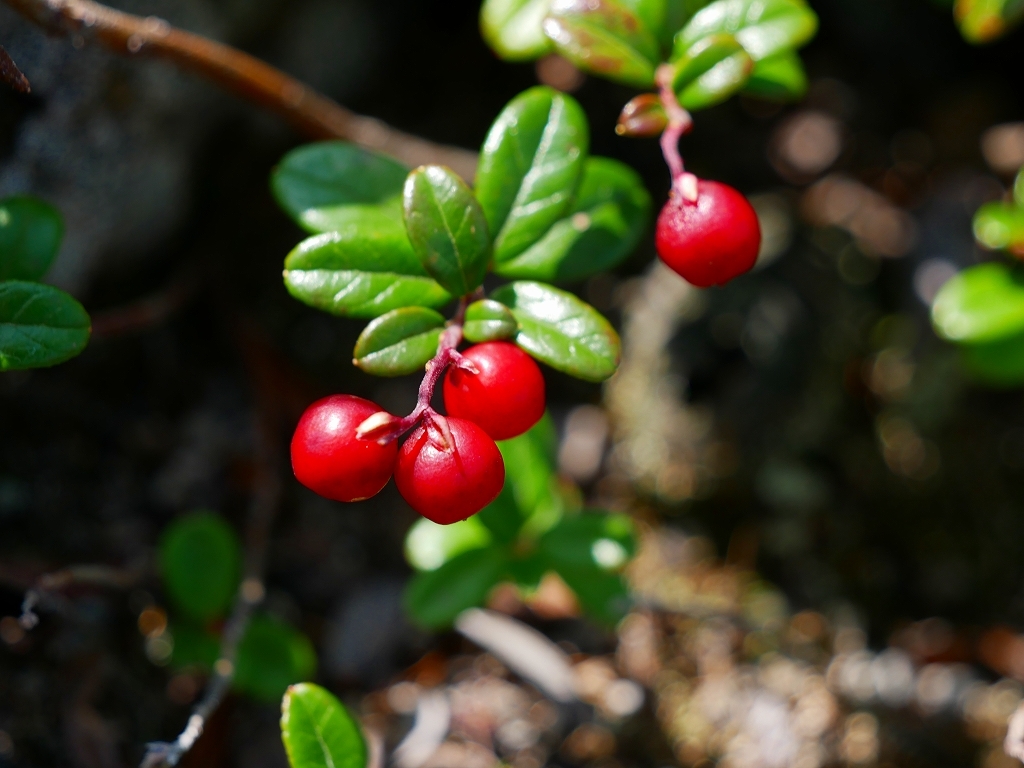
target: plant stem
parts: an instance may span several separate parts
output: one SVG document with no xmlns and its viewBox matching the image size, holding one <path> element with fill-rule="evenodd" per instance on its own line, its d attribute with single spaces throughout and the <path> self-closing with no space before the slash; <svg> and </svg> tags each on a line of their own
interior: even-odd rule
<svg viewBox="0 0 1024 768">
<path fill-rule="evenodd" d="M 467 180 L 473 178 L 477 160 L 475 153 L 455 147 L 442 145 L 399 131 L 376 119 L 356 114 L 270 65 L 237 49 L 179 29 L 156 17 L 145 18 L 121 12 L 90 0 L 1 0 L 48 32 L 70 37 L 76 48 L 91 40 L 98 42 L 115 52 L 127 55 L 148 55 L 168 59 L 180 66 L 192 70 L 244 98 L 281 115 L 307 136 L 318 139 L 337 138 L 348 140 L 365 148 L 386 153 L 411 166 L 434 163 L 447 165 Z"/>
<path fill-rule="evenodd" d="M 657 69 L 656 78 L 659 88 L 659 95 L 668 119 L 668 125 L 659 139 L 664 158 L 669 168 L 672 180 L 671 195 L 681 195 L 686 201 L 695 201 L 697 196 L 696 177 L 685 172 L 682 158 L 678 146 L 680 138 L 692 128 L 694 122 L 688 111 L 680 104 L 672 87 L 672 81 L 674 70 L 671 65 L 663 64 Z"/>
<path fill-rule="evenodd" d="M 102 565 L 76 565 L 43 575 L 26 591 L 22 606 L 22 611 L 19 621 L 22 627 L 27 630 L 36 626 L 39 620 L 35 609 L 57 593 L 73 585 L 90 585 L 124 589 L 136 584 L 144 572 L 143 568 L 120 569 Z"/>
</svg>

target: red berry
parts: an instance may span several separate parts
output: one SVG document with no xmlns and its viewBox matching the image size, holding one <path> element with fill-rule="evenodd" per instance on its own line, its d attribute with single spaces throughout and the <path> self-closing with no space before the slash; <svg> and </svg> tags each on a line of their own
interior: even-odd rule
<svg viewBox="0 0 1024 768">
<path fill-rule="evenodd" d="M 382 489 L 392 475 L 398 448 L 394 441 L 380 446 L 376 441 L 356 438 L 356 429 L 367 418 L 383 410 L 370 401 L 351 395 L 339 394 L 322 399 L 309 406 L 300 419 L 291 443 L 291 457 L 294 474 L 301 483 L 322 496 L 339 501 L 352 502 L 372 497 Z"/>
<path fill-rule="evenodd" d="M 697 180 L 697 200 L 690 202 L 675 194 L 665 205 L 659 216 L 656 229 L 656 250 L 666 264 L 693 285 L 700 287 L 723 284 L 753 268 L 760 246 L 761 233 L 756 214 L 747 199 L 733 187 L 713 181 Z"/>
<path fill-rule="evenodd" d="M 399 492 L 417 512 L 436 523 L 445 525 L 464 520 L 479 511 L 497 497 L 503 487 L 505 474 L 503 459 L 494 441 L 476 424 L 459 418 L 435 416 L 433 422 L 417 428 L 401 447 L 395 467 L 395 479 Z"/>
<path fill-rule="evenodd" d="M 477 344 L 463 353 L 480 371 L 476 374 L 454 366 L 447 373 L 443 388 L 445 408 L 450 416 L 468 420 L 478 425 L 494 440 L 504 440 L 522 434 L 539 421 L 545 411 L 545 382 L 539 367 L 531 357 L 514 344 L 502 341 Z"/>
</svg>

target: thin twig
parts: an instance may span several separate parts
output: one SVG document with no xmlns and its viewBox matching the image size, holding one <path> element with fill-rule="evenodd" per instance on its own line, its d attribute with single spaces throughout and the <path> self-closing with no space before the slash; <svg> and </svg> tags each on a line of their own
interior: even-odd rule
<svg viewBox="0 0 1024 768">
<path fill-rule="evenodd" d="M 1 45 L 0 48 L 0 81 L 5 82 L 18 93 L 28 93 L 32 90 L 29 81 L 19 69 L 13 60 Z"/>
<path fill-rule="evenodd" d="M 116 52 L 128 55 L 146 55 L 168 59 L 180 66 L 194 71 L 234 93 L 281 115 L 308 137 L 318 139 L 343 138 L 363 147 L 388 154 L 412 166 L 432 163 L 446 165 L 468 180 L 474 176 L 477 159 L 476 153 L 455 147 L 437 144 L 392 128 L 382 121 L 353 113 L 308 86 L 260 60 L 234 48 L 179 29 L 156 17 L 145 18 L 121 12 L 90 0 L 3 0 L 6 4 L 51 33 L 69 36 L 77 48 L 93 40 Z"/>
<path fill-rule="evenodd" d="M 125 589 L 137 583 L 143 572 L 143 568 L 122 569 L 101 565 L 75 565 L 41 576 L 32 587 L 27 590 L 22 605 L 22 611 L 19 621 L 23 628 L 31 629 L 38 624 L 39 619 L 34 610 L 45 602 L 59 602 L 57 596 L 59 592 L 73 585 L 89 585 Z"/>
</svg>

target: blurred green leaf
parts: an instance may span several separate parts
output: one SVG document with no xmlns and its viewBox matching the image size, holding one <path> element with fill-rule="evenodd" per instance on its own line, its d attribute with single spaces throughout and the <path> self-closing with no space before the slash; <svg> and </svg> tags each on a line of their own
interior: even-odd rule
<svg viewBox="0 0 1024 768">
<path fill-rule="evenodd" d="M 403 200 L 406 229 L 415 251 L 426 271 L 453 295 L 460 296 L 468 294 L 481 284 L 490 258 L 491 244 L 484 213 L 472 192 L 454 172 L 442 166 L 423 166 L 410 173 L 405 185 Z"/>
<path fill-rule="evenodd" d="M 508 553 L 504 547 L 494 545 L 485 548 L 469 550 L 455 557 L 433 571 L 421 572 L 413 576 L 406 588 L 404 595 L 404 602 L 407 612 L 415 622 L 429 629 L 447 628 L 463 610 L 483 604 L 492 588 L 505 576 L 508 568 Z"/>
<path fill-rule="evenodd" d="M 541 420 L 523 435 L 497 443 L 506 467 L 506 487 L 511 489 L 516 505 L 525 519 L 521 526 L 521 533 L 527 538 L 535 538 L 555 525 L 561 517 L 564 504 L 557 488 L 557 479 L 554 468 L 557 437 L 551 417 L 547 412 Z"/>
<path fill-rule="evenodd" d="M 598 312 L 572 294 L 541 283 L 526 281 L 517 281 L 497 289 L 490 297 L 510 307 L 521 328 L 515 338 L 516 343 L 534 357 L 560 371 L 585 380 L 599 382 L 611 376 L 618 367 L 620 348 L 619 337 L 608 321 Z"/>
<path fill-rule="evenodd" d="M 575 100 L 548 87 L 539 86 L 521 93 L 505 107 L 493 124 L 483 145 L 476 178 L 476 193 L 494 236 L 494 261 L 500 263 L 516 256 L 543 236 L 549 227 L 562 216 L 569 207 L 581 175 L 589 144 L 589 131 L 586 116 Z"/>
<path fill-rule="evenodd" d="M 673 42 L 675 36 L 692 17 L 695 13 L 708 4 L 711 0 L 666 0 L 664 18 L 661 31 L 657 34 L 663 49 L 671 50 Z"/>
<path fill-rule="evenodd" d="M 1024 19 L 1024 4 L 1018 0 L 956 0 L 954 7 L 954 16 L 964 38 L 971 43 L 988 43 L 1000 37 Z"/>
<path fill-rule="evenodd" d="M 1024 209 L 1024 167 L 1018 173 L 1016 177 L 1013 190 L 1015 203 Z"/>
<path fill-rule="evenodd" d="M 624 163 L 606 158 L 592 157 L 587 159 L 575 201 L 567 217 L 555 223 L 541 239 L 519 256 L 496 266 L 496 271 L 505 277 L 534 279 L 548 281 L 582 279 L 615 266 L 630 254 L 643 234 L 649 220 L 651 200 L 639 175 Z"/>
<path fill-rule="evenodd" d="M 732 34 L 755 62 L 786 50 L 798 48 L 810 40 L 817 30 L 817 16 L 802 0 L 717 0 L 699 11 L 676 36 L 673 54 L 674 61 L 684 57 L 698 41 L 710 35 Z"/>
<path fill-rule="evenodd" d="M 656 40 L 660 40 L 663 34 L 663 28 L 666 20 L 667 6 L 666 0 L 617 0 L 621 5 L 635 15 L 640 21 L 644 29 L 652 35 Z"/>
<path fill-rule="evenodd" d="M 170 634 L 173 644 L 171 663 L 175 669 L 195 667 L 205 671 L 211 669 L 219 656 L 220 650 L 220 642 L 217 636 L 205 628 L 196 626 L 190 623 L 175 621 L 169 628 Z"/>
<path fill-rule="evenodd" d="M 480 24 L 483 37 L 493 50 L 502 58 L 509 61 L 531 60 L 542 56 L 551 49 L 551 43 L 543 32 L 542 23 L 549 9 L 552 0 L 485 0 L 481 8 Z"/>
<path fill-rule="evenodd" d="M 282 701 L 281 734 L 291 768 L 365 768 L 368 760 L 367 747 L 358 723 L 338 700 L 326 690 L 311 683 L 302 683 L 289 687 Z"/>
<path fill-rule="evenodd" d="M 265 615 L 258 614 L 253 616 L 238 647 L 233 684 L 236 689 L 259 700 L 271 702 L 280 700 L 288 686 L 313 676 L 316 669 L 316 656 L 312 644 L 305 635 L 283 622 Z"/>
<path fill-rule="evenodd" d="M 232 603 L 240 577 L 241 548 L 234 530 L 218 515 L 207 512 L 196 512 L 174 519 L 163 532 L 159 547 L 160 566 L 167 594 L 178 608 L 193 618 L 203 621 L 222 616 Z"/>
<path fill-rule="evenodd" d="M 64 234 L 64 224 L 60 212 L 52 206 L 40 200 L 25 195 L 0 199 L 0 280 L 39 280 L 45 275 L 58 251 Z"/>
<path fill-rule="evenodd" d="M 616 0 L 554 0 L 550 12 L 543 25 L 544 32 L 553 42 L 558 52 L 582 70 L 601 75 L 612 80 L 636 87 L 649 87 L 653 85 L 655 68 L 660 59 L 659 44 L 653 33 L 647 29 L 634 12 Z"/>
<path fill-rule="evenodd" d="M 632 99 L 623 107 L 618 118 L 615 130 L 618 135 L 645 138 L 653 138 L 661 135 L 668 125 L 668 116 L 658 95 L 653 93 L 645 93 L 637 96 Z"/>
<path fill-rule="evenodd" d="M 938 335 L 950 341 L 974 343 L 991 342 L 1008 338 L 1024 331 L 1024 272 L 999 262 L 991 262 L 965 269 L 944 284 L 934 299 L 931 312 L 932 322 Z"/>
<path fill-rule="evenodd" d="M 491 533 L 495 541 L 502 544 L 508 544 L 515 539 L 524 521 L 523 515 L 517 505 L 511 482 L 507 478 L 504 486 L 499 496 L 476 515 L 480 521 Z"/>
<path fill-rule="evenodd" d="M 800 57 L 792 51 L 785 51 L 756 62 L 743 91 L 760 97 L 777 101 L 794 101 L 803 97 L 807 89 L 807 80 Z"/>
<path fill-rule="evenodd" d="M 577 596 L 584 611 L 591 617 L 608 626 L 614 626 L 626 615 L 630 606 L 630 597 L 625 583 L 620 575 L 596 567 L 563 565 L 556 568 L 557 572 Z"/>
<path fill-rule="evenodd" d="M 709 107 L 724 101 L 742 88 L 755 66 L 749 55 L 732 35 L 723 33 L 709 35 L 700 39 L 681 57 L 676 61 L 673 86 L 683 106 L 692 111 Z"/>
<path fill-rule="evenodd" d="M 51 366 L 69 359 L 80 353 L 88 343 L 91 330 L 90 318 L 82 306 L 70 295 L 50 286 L 32 282 L 10 280 L 0 282 L 0 371 L 18 370 Z"/>
<path fill-rule="evenodd" d="M 1024 333 L 991 342 L 975 344 L 961 344 L 962 359 L 965 367 L 974 378 L 988 385 L 998 387 L 1013 387 L 1024 385 Z"/>
<path fill-rule="evenodd" d="M 452 300 L 450 294 L 428 276 L 412 250 L 401 222 L 393 222 L 387 226 L 378 226 L 372 221 L 362 217 L 338 232 L 329 232 L 309 238 L 298 245 L 285 260 L 284 282 L 291 295 L 310 306 L 338 315 L 360 318 L 373 318 L 397 308 L 408 306 L 440 307 Z"/>
<path fill-rule="evenodd" d="M 279 204 L 300 226 L 313 233 L 338 230 L 351 215 L 374 214 L 401 221 L 401 193 L 408 171 L 406 167 L 392 159 L 342 141 L 328 141 L 304 145 L 288 153 L 271 174 L 271 188 Z"/>
<path fill-rule="evenodd" d="M 564 516 L 557 526 L 546 532 L 540 539 L 540 549 L 556 568 L 569 567 L 588 567 L 610 572 L 619 572 L 636 552 L 634 525 L 627 515 L 583 511 L 577 514 Z"/>
<path fill-rule="evenodd" d="M 973 230 L 976 240 L 985 247 L 992 250 L 1011 249 L 1024 251 L 1024 207 L 1009 203 L 998 201 L 988 203 L 980 207 L 973 218 Z"/>
<path fill-rule="evenodd" d="M 464 337 L 471 342 L 477 343 L 510 338 L 514 336 L 518 329 L 517 322 L 509 309 L 499 302 L 487 299 L 474 302 L 467 307 L 463 328 Z"/>
<path fill-rule="evenodd" d="M 528 593 L 536 591 L 544 575 L 551 570 L 548 562 L 539 551 L 533 551 L 525 555 L 515 557 L 510 563 L 509 569 L 511 577 L 520 588 Z"/>
<path fill-rule="evenodd" d="M 436 355 L 440 335 L 443 330 L 445 318 L 434 310 L 421 307 L 404 307 L 387 313 L 371 321 L 359 336 L 353 352 L 353 363 L 365 372 L 380 376 L 400 376 L 422 371 L 426 363 Z"/>
<path fill-rule="evenodd" d="M 476 516 L 448 525 L 441 525 L 424 518 L 419 519 L 409 530 L 405 539 L 405 554 L 407 562 L 415 568 L 422 571 L 433 571 L 456 556 L 470 550 L 486 547 L 492 543 L 493 539 L 489 530 Z"/>
</svg>

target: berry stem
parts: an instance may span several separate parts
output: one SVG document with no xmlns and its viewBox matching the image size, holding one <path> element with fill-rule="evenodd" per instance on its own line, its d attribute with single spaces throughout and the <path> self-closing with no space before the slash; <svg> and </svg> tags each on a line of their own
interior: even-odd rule
<svg viewBox="0 0 1024 768">
<path fill-rule="evenodd" d="M 660 99 L 668 118 L 668 125 L 661 136 L 660 143 L 663 155 L 671 173 L 672 185 L 670 195 L 680 195 L 691 203 L 697 199 L 696 176 L 685 171 L 683 161 L 678 146 L 680 138 L 692 128 L 694 122 L 688 111 L 680 104 L 672 87 L 674 69 L 671 65 L 663 64 L 657 69 L 656 76 Z"/>
</svg>

